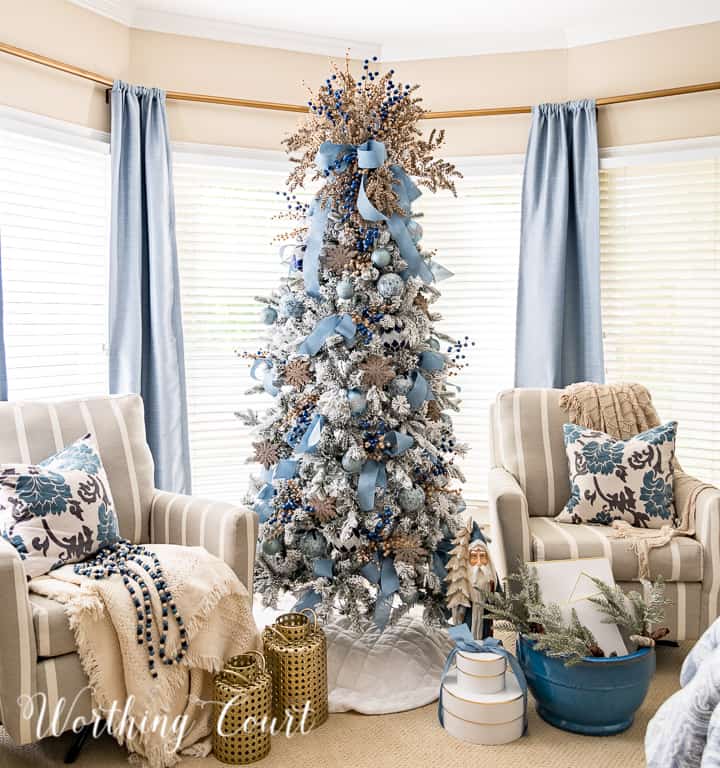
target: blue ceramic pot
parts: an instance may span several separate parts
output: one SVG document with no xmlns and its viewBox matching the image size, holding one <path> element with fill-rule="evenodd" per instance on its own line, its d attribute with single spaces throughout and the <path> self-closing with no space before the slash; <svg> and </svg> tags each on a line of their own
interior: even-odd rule
<svg viewBox="0 0 720 768">
<path fill-rule="evenodd" d="M 655 670 L 655 654 L 653 648 L 644 648 L 623 657 L 598 658 L 588 657 L 577 665 L 566 667 L 562 659 L 552 658 L 534 648 L 534 643 L 519 635 L 516 650 L 517 656 L 527 679 L 528 687 L 535 699 L 538 714 L 549 723 L 563 730 L 589 735 L 610 735 L 624 731 L 631 726 L 636 711 L 644 700 Z"/>
</svg>

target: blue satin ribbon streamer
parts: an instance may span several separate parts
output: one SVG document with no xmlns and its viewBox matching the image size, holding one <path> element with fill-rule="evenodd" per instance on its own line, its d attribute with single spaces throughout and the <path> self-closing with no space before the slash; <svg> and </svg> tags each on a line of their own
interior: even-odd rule
<svg viewBox="0 0 720 768">
<path fill-rule="evenodd" d="M 415 410 L 419 409 L 426 400 L 434 400 L 434 396 L 431 387 L 420 371 L 416 370 L 411 374 L 410 378 L 412 382 L 412 386 L 406 397 L 411 407 Z"/>
<path fill-rule="evenodd" d="M 305 245 L 305 250 L 303 258 L 303 274 L 306 293 L 315 298 L 320 298 L 319 271 L 320 253 L 330 211 L 330 205 L 328 201 L 324 206 L 318 197 L 310 205 L 309 214 L 309 230 Z"/>
<path fill-rule="evenodd" d="M 396 431 L 392 431 L 385 434 L 383 439 L 386 447 L 385 452 L 393 457 L 397 457 L 414 445 L 414 439 L 409 435 Z"/>
<path fill-rule="evenodd" d="M 322 601 L 322 596 L 313 588 L 307 590 L 295 604 L 292 609 L 293 612 L 299 612 L 305 609 L 313 608 Z"/>
<path fill-rule="evenodd" d="M 267 522 L 273 511 L 272 505 L 269 502 L 274 496 L 276 492 L 272 482 L 276 479 L 290 479 L 296 476 L 299 461 L 290 459 L 284 459 L 278 462 L 274 469 L 264 470 L 260 477 L 264 482 L 257 495 L 253 508 L 257 513 L 261 523 Z"/>
<path fill-rule="evenodd" d="M 361 511 L 371 511 L 375 504 L 375 493 L 377 486 L 385 490 L 387 482 L 386 472 L 384 463 L 373 460 L 364 462 L 358 481 L 358 503 Z M 410 436 L 396 431 L 392 431 L 385 434 L 384 439 L 387 454 L 392 457 L 397 457 L 414 445 L 414 439 Z"/>
<path fill-rule="evenodd" d="M 387 482 L 385 466 L 382 462 L 370 460 L 363 465 L 358 481 L 358 502 L 359 506 L 362 511 L 369 511 L 373 509 L 375 501 L 375 493 L 376 487 L 385 488 Z"/>
<path fill-rule="evenodd" d="M 322 429 L 325 419 L 323 415 L 319 414 L 315 414 L 312 419 L 303 436 L 298 444 L 294 446 L 295 453 L 314 453 L 320 440 Z"/>
<path fill-rule="evenodd" d="M 265 358 L 257 358 L 252 365 L 250 372 L 251 377 L 255 380 L 261 382 L 266 392 L 274 397 L 278 394 L 279 390 L 273 383 L 273 363 Z M 258 375 L 261 373 L 260 368 L 262 368 L 262 376 Z"/>
<path fill-rule="evenodd" d="M 298 351 L 302 354 L 312 356 L 316 355 L 330 336 L 337 333 L 347 339 L 351 339 L 355 336 L 356 327 L 350 316 L 347 313 L 342 315 L 331 315 L 321 320 L 316 326 L 312 333 L 303 340 L 298 347 Z"/>
<path fill-rule="evenodd" d="M 316 576 L 331 579 L 333 578 L 333 559 L 316 559 L 313 564 L 313 571 Z"/>
<path fill-rule="evenodd" d="M 446 361 L 442 354 L 432 351 L 423 351 L 420 356 L 420 367 L 425 370 L 434 371 L 443 369 Z"/>
<path fill-rule="evenodd" d="M 393 596 L 399 589 L 399 580 L 392 557 L 387 556 L 382 559 L 379 568 L 377 563 L 373 561 L 366 564 L 361 570 L 361 574 L 371 582 L 379 586 L 379 591 L 376 600 L 374 619 L 377 626 L 381 629 L 385 627 L 390 617 Z"/>
<path fill-rule="evenodd" d="M 487 638 L 481 641 L 474 640 L 468 626 L 464 623 L 449 628 L 449 634 L 455 645 L 448 655 L 441 678 L 440 690 L 438 704 L 438 717 L 440 724 L 444 726 L 443 717 L 443 683 L 459 651 L 465 651 L 469 653 L 484 652 L 492 652 L 505 657 L 522 691 L 523 697 L 523 734 L 527 734 L 527 704 L 528 690 L 526 678 L 516 657 L 503 647 L 501 641 L 495 638 Z"/>
</svg>

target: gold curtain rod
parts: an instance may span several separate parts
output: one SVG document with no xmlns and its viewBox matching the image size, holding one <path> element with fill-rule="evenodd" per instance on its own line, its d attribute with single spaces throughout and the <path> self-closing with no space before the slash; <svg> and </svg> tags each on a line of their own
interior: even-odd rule
<svg viewBox="0 0 720 768">
<path fill-rule="evenodd" d="M 173 91 L 166 91 L 166 97 L 173 100 L 204 103 L 297 113 L 307 113 L 307 106 L 248 99 Z M 111 87 L 114 79 L 24 49 L 0 42 L 0 52 L 4 53 L 63 72 L 70 74 L 106 87 Z M 600 106 L 718 90 L 720 90 L 720 81 L 633 93 L 597 99 L 596 104 Z M 442 119 L 510 115 L 531 113 L 531 106 L 514 106 L 425 112 L 423 119 Z"/>
</svg>

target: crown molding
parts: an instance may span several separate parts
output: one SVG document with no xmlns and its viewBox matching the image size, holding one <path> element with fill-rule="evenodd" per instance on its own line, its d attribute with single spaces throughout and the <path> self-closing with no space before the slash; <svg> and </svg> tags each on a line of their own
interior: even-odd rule
<svg viewBox="0 0 720 768">
<path fill-rule="evenodd" d="M 135 0 L 70 0 L 73 4 L 111 19 L 128 27 L 132 27 L 134 21 L 136 10 L 136 5 Z"/>
<path fill-rule="evenodd" d="M 254 46 L 281 49 L 343 58 L 349 49 L 352 58 L 363 58 L 381 54 L 381 45 L 376 42 L 347 39 L 260 27 L 149 9 L 140 7 L 134 0 L 69 0 L 74 4 L 112 19 L 132 28 Z"/>
</svg>

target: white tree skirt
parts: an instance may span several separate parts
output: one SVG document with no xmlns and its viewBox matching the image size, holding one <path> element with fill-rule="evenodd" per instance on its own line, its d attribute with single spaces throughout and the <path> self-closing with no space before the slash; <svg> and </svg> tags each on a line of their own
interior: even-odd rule
<svg viewBox="0 0 720 768">
<path fill-rule="evenodd" d="M 330 712 L 344 712 L 352 710 L 365 714 L 385 714 L 410 710 L 435 701 L 438 697 L 441 673 L 452 644 L 446 631 L 426 627 L 419 614 L 412 612 L 382 633 L 375 626 L 361 633 L 350 630 L 348 619 L 339 618 L 323 626 L 328 642 L 328 676 Z M 277 615 L 291 609 L 292 599 L 283 611 L 264 608 L 256 600 L 254 614 L 259 627 L 272 623 Z"/>
</svg>

